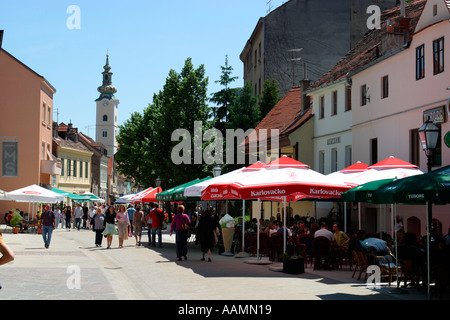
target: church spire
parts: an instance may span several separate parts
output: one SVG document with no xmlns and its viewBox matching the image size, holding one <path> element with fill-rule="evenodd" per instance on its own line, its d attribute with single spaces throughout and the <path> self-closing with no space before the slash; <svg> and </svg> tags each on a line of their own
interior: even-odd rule
<svg viewBox="0 0 450 320">
<path fill-rule="evenodd" d="M 114 95 L 117 91 L 117 89 L 113 86 L 112 85 L 112 75 L 111 68 L 109 64 L 109 54 L 107 54 L 106 57 L 106 63 L 104 67 L 104 71 L 102 72 L 103 76 L 103 81 L 102 86 L 98 87 L 98 92 L 100 92 L 100 97 L 95 101 L 99 101 L 105 98 L 110 100 L 114 99 Z"/>
</svg>

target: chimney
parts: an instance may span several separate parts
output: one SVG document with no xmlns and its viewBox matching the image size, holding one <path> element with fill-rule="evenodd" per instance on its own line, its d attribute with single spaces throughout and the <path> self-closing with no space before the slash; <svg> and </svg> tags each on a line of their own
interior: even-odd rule
<svg viewBox="0 0 450 320">
<path fill-rule="evenodd" d="M 406 9 L 405 0 L 401 0 L 401 16 L 402 18 L 406 18 Z"/>
<path fill-rule="evenodd" d="M 4 32 L 4 30 L 0 30 L 0 51 L 2 48 L 2 44 Z"/>
<path fill-rule="evenodd" d="M 73 128 L 73 124 L 69 122 L 67 130 L 66 138 L 71 140 L 72 141 L 76 143 L 79 141 L 78 138 L 78 132 L 77 128 Z"/>
<path fill-rule="evenodd" d="M 58 123 L 54 121 L 53 120 L 52 133 L 53 138 L 58 138 Z"/>
<path fill-rule="evenodd" d="M 307 111 L 310 107 L 310 98 L 306 93 L 310 85 L 311 81 L 307 79 L 304 79 L 300 81 L 301 95 L 301 114 L 302 114 Z"/>
</svg>

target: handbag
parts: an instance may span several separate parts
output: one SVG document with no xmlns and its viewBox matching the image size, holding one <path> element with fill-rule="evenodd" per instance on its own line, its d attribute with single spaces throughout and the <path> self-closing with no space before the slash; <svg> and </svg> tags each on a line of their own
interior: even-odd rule
<svg viewBox="0 0 450 320">
<path fill-rule="evenodd" d="M 128 225 L 129 233 L 128 232 L 128 237 L 132 238 L 133 236 L 132 232 L 131 231 L 131 227 L 132 226 Z"/>
</svg>

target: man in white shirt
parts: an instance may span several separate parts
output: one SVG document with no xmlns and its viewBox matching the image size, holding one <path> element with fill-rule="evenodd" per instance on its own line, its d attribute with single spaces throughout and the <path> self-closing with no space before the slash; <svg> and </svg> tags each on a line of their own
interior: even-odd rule
<svg viewBox="0 0 450 320">
<path fill-rule="evenodd" d="M 79 203 L 78 203 L 75 209 L 74 208 L 75 226 L 79 231 L 81 227 L 81 223 L 83 214 L 83 209 Z"/>
<path fill-rule="evenodd" d="M 321 236 L 328 238 L 330 241 L 331 243 L 333 240 L 333 234 L 332 232 L 328 230 L 328 226 L 326 222 L 322 222 L 321 227 L 321 229 L 317 230 L 314 235 L 315 238 Z"/>
</svg>

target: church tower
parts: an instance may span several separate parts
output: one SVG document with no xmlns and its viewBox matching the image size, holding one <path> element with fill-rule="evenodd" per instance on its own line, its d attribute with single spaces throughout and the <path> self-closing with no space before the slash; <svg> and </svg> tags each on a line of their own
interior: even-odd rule
<svg viewBox="0 0 450 320">
<path fill-rule="evenodd" d="M 117 150 L 117 142 L 116 137 L 118 134 L 118 108 L 119 100 L 115 99 L 114 94 L 118 91 L 112 84 L 112 75 L 111 68 L 109 65 L 109 55 L 106 56 L 106 65 L 104 66 L 103 77 L 103 84 L 97 89 L 100 94 L 99 98 L 95 100 L 97 105 L 96 118 L 96 141 L 105 145 L 108 152 L 108 156 L 113 156 Z"/>
</svg>

